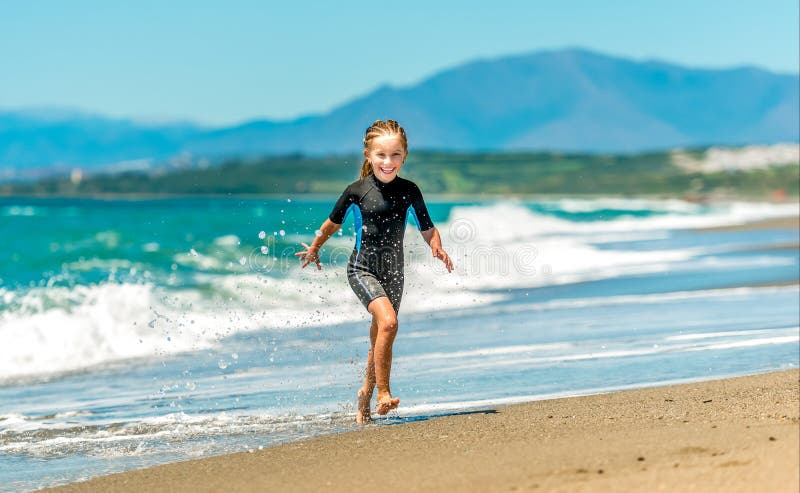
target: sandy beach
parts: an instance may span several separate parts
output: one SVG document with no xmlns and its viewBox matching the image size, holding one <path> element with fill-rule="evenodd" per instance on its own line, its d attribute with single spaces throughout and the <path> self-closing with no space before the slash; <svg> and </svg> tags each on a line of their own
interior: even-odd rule
<svg viewBox="0 0 800 493">
<path fill-rule="evenodd" d="M 727 491 L 797 492 L 800 486 L 798 369 L 718 380 L 543 401 L 444 416 L 392 426 L 370 425 L 359 431 L 316 438 L 260 450 L 172 464 L 107 476 L 44 491 L 61 492 L 164 492 L 363 491 L 388 488 L 395 491 Z"/>
<path fill-rule="evenodd" d="M 697 231 L 742 231 L 768 229 L 800 229 L 800 216 L 787 216 L 748 222 L 743 224 L 702 228 L 698 228 Z"/>
</svg>

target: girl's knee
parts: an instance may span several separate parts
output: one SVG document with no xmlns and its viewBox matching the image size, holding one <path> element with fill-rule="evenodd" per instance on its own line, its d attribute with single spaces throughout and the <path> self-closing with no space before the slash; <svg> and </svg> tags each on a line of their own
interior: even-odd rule
<svg viewBox="0 0 800 493">
<path fill-rule="evenodd" d="M 377 298 L 371 302 L 368 308 L 373 315 L 373 325 L 376 325 L 379 332 L 395 334 L 397 330 L 398 326 L 397 316 L 395 311 L 388 298 L 386 296 Z"/>
<path fill-rule="evenodd" d="M 398 328 L 398 323 L 396 315 L 392 312 L 393 313 L 387 313 L 380 317 L 378 317 L 378 329 L 379 331 L 393 334 L 397 332 Z"/>
</svg>

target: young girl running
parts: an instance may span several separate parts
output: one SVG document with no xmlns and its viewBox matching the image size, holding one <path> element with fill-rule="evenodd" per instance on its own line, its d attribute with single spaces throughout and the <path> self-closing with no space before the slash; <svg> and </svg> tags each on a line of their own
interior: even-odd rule
<svg viewBox="0 0 800 493">
<path fill-rule="evenodd" d="M 364 386 L 358 391 L 357 422 L 362 424 L 370 421 L 370 407 L 374 386 L 378 388 L 376 412 L 382 416 L 398 406 L 400 399 L 392 397 L 389 385 L 393 344 L 398 328 L 397 316 L 403 291 L 403 239 L 408 216 L 412 216 L 435 257 L 443 261 L 449 273 L 453 271 L 453 264 L 447 253 L 442 249 L 440 235 L 430 219 L 422 194 L 415 183 L 397 176 L 408 154 L 407 139 L 404 129 L 394 120 L 377 120 L 367 129 L 364 141 L 364 159 L 359 180 L 349 185 L 342 194 L 311 245 L 301 243 L 306 250 L 297 253 L 304 267 L 313 261 L 320 270 L 319 249 L 340 227 L 349 213 L 354 213 L 356 237 L 355 246 L 347 265 L 348 282 L 371 316 L 370 341 Z"/>
</svg>

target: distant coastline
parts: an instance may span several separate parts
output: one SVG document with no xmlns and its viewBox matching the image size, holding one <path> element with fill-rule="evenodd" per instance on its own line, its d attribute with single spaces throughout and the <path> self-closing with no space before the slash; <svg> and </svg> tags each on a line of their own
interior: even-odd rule
<svg viewBox="0 0 800 493">
<path fill-rule="evenodd" d="M 426 200 L 443 203 L 467 201 L 484 201 L 489 202 L 501 200 L 521 200 L 525 201 L 575 199 L 592 200 L 608 198 L 615 199 L 646 200 L 678 200 L 708 204 L 721 204 L 733 202 L 770 203 L 797 203 L 800 207 L 800 196 L 791 196 L 781 201 L 769 196 L 742 196 L 710 197 L 702 199 L 677 195 L 659 194 L 563 194 L 559 193 L 545 194 L 469 194 L 425 193 Z M 13 194 L 8 195 L 0 194 L 0 199 L 65 199 L 108 201 L 146 201 L 188 199 L 233 199 L 256 200 L 284 200 L 288 198 L 300 198 L 314 200 L 328 200 L 338 198 L 338 193 L 287 193 L 248 194 L 212 193 L 207 194 L 167 193 L 158 194 L 144 193 L 127 194 L 123 193 L 104 193 L 85 195 Z"/>
<path fill-rule="evenodd" d="M 791 201 L 800 197 L 800 165 L 793 154 L 778 161 L 744 159 L 753 152 L 744 147 L 739 154 L 730 153 L 729 163 L 719 162 L 719 153 L 711 148 L 705 151 L 669 151 L 631 155 L 568 154 L 528 152 L 506 153 L 491 152 L 479 153 L 419 152 L 411 153 L 400 175 L 416 182 L 427 196 L 444 199 L 513 197 L 536 198 L 583 197 L 615 197 L 681 199 L 694 202 L 708 202 L 732 200 Z M 293 155 L 254 158 L 234 157 L 209 166 L 90 174 L 74 171 L 68 176 L 51 177 L 34 181 L 0 183 L 0 196 L 122 198 L 222 197 L 253 198 L 298 196 L 327 198 L 338 194 L 350 183 L 356 180 L 359 161 L 355 155 L 318 157 Z M 707 166 L 708 154 L 718 160 Z"/>
</svg>

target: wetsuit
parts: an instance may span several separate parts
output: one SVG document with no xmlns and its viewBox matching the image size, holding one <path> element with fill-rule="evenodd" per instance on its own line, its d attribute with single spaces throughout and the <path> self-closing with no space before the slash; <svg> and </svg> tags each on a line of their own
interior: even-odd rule
<svg viewBox="0 0 800 493">
<path fill-rule="evenodd" d="M 347 264 L 348 283 L 366 308 L 373 299 L 386 295 L 397 313 L 402 296 L 404 279 L 403 268 L 403 241 L 406 223 L 409 217 L 413 218 L 421 232 L 434 227 L 419 189 L 413 182 L 396 176 L 390 183 L 383 183 L 372 174 L 349 185 L 337 201 L 329 217 L 330 221 L 340 225 L 352 211 L 354 215 L 356 238 L 354 249 Z"/>
</svg>

